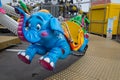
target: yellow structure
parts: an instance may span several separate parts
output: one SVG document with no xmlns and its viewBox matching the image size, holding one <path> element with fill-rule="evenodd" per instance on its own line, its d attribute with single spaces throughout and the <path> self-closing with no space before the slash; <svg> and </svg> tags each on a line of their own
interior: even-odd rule
<svg viewBox="0 0 120 80">
<path fill-rule="evenodd" d="M 105 35 L 107 34 L 107 31 L 108 19 L 111 18 L 114 20 L 113 23 L 113 28 L 112 35 L 116 35 L 117 33 L 118 22 L 120 13 L 120 4 L 114 4 L 110 3 L 108 4 L 102 4 L 94 6 L 91 7 L 90 15 L 90 19 L 91 23 L 89 28 L 89 32 L 98 34 Z"/>
</svg>

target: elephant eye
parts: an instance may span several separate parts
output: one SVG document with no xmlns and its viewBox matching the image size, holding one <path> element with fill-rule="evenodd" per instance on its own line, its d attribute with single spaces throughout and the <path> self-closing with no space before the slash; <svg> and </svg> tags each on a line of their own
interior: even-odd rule
<svg viewBox="0 0 120 80">
<path fill-rule="evenodd" d="M 26 25 L 25 30 L 27 31 L 31 25 L 31 24 L 27 22 Z"/>
<path fill-rule="evenodd" d="M 37 30 L 40 30 L 41 28 L 40 24 L 37 24 Z"/>
<path fill-rule="evenodd" d="M 30 27 L 31 26 L 30 22 L 28 26 Z"/>
<path fill-rule="evenodd" d="M 25 28 L 26 32 L 28 30 L 28 26 L 26 26 Z"/>
</svg>

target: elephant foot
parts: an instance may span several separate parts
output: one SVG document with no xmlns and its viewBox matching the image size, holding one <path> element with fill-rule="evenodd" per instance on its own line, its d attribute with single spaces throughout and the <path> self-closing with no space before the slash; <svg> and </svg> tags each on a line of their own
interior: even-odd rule
<svg viewBox="0 0 120 80">
<path fill-rule="evenodd" d="M 29 60 L 29 56 L 27 54 L 25 57 L 25 52 L 19 52 L 18 54 L 18 58 L 22 61 L 27 64 L 30 64 L 32 62 Z"/>
<path fill-rule="evenodd" d="M 54 62 L 52 62 L 51 63 L 50 58 L 46 57 L 46 58 L 41 57 L 39 61 L 40 64 L 46 69 L 52 71 L 54 68 Z"/>
</svg>

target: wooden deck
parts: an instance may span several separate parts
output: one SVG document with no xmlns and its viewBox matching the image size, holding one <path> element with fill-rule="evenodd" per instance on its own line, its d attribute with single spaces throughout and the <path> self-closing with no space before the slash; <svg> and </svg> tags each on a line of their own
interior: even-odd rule
<svg viewBox="0 0 120 80">
<path fill-rule="evenodd" d="M 4 49 L 5 48 L 9 47 L 13 45 L 19 44 L 20 43 L 20 39 L 18 37 L 12 36 L 0 36 L 0 50 Z"/>
</svg>

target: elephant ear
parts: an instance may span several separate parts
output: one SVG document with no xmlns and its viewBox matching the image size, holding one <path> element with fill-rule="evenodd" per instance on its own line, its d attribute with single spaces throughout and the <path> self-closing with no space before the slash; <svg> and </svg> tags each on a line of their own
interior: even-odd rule
<svg viewBox="0 0 120 80">
<path fill-rule="evenodd" d="M 60 23 L 57 18 L 51 18 L 50 23 L 50 28 L 55 31 L 61 32 L 63 35 L 64 33 Z"/>
<path fill-rule="evenodd" d="M 15 11 L 17 14 L 21 14 L 25 16 L 26 18 L 26 15 L 24 11 L 19 7 L 14 7 Z"/>
</svg>

